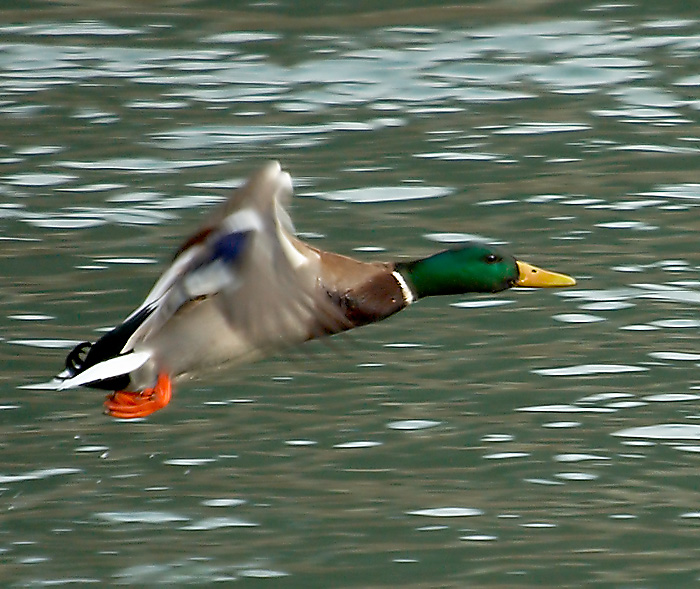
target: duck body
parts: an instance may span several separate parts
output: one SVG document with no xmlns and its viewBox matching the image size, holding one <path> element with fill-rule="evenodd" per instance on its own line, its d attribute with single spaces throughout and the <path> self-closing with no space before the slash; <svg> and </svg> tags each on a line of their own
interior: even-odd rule
<svg viewBox="0 0 700 589">
<path fill-rule="evenodd" d="M 471 243 L 412 262 L 362 262 L 346 256 L 313 248 L 296 237 L 285 207 L 292 194 L 292 180 L 275 161 L 259 170 L 179 249 L 170 265 L 139 308 L 95 343 L 84 342 L 71 351 L 66 360 L 66 369 L 57 377 L 60 389 L 85 386 L 113 391 L 105 402 L 106 411 L 117 418 L 143 417 L 168 404 L 172 393 L 172 381 L 209 371 L 230 363 L 252 361 L 281 348 L 382 320 L 424 296 L 470 292 L 496 292 L 515 286 L 566 286 L 576 283 L 572 278 L 530 266 L 483 243 Z"/>
</svg>

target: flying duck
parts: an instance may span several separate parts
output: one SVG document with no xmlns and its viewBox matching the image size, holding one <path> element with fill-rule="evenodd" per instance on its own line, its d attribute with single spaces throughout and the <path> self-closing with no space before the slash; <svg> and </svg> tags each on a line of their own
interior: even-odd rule
<svg viewBox="0 0 700 589">
<path fill-rule="evenodd" d="M 419 260 L 391 262 L 366 262 L 316 248 L 297 238 L 286 209 L 293 192 L 291 176 L 272 161 L 253 174 L 176 253 L 170 266 L 155 284 L 143 303 L 118 325 L 94 343 L 82 342 L 67 355 L 65 370 L 57 377 L 59 389 L 87 386 L 111 391 L 104 402 L 106 413 L 117 418 L 142 418 L 166 406 L 172 398 L 172 382 L 228 364 L 255 360 L 278 349 L 385 319 L 424 297 L 468 293 L 492 293 L 515 287 L 564 287 L 576 284 L 570 276 L 536 268 L 482 242 L 468 242 Z"/>
</svg>

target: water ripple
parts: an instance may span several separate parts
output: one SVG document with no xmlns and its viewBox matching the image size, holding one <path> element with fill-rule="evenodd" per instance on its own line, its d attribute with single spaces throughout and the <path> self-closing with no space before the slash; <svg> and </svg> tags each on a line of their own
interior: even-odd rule
<svg viewBox="0 0 700 589">
<path fill-rule="evenodd" d="M 227 163 L 225 160 L 174 160 L 170 161 L 156 158 L 134 157 L 129 158 L 124 157 L 106 160 L 88 161 L 64 161 L 58 162 L 58 165 L 71 169 L 88 170 L 111 170 L 136 172 L 140 174 L 149 173 L 170 173 L 189 168 L 221 165 Z M 71 176 L 67 178 L 75 178 Z"/>
<path fill-rule="evenodd" d="M 524 458 L 530 456 L 530 453 L 526 452 L 501 452 L 499 453 L 495 453 L 484 455 L 483 459 L 496 460 L 502 460 L 518 458 Z"/>
<path fill-rule="evenodd" d="M 2 179 L 12 185 L 28 187 L 50 187 L 55 186 L 76 180 L 78 177 L 74 175 L 54 173 L 43 173 L 34 172 L 30 173 L 23 173 L 7 176 Z"/>
<path fill-rule="evenodd" d="M 700 327 L 700 321 L 696 320 L 684 319 L 671 319 L 667 320 L 660 320 L 651 322 L 650 324 L 661 328 L 668 328 L 679 329 L 696 328 Z"/>
<path fill-rule="evenodd" d="M 114 511 L 110 512 L 101 512 L 94 514 L 99 518 L 111 523 L 139 523 L 152 524 L 175 523 L 189 521 L 190 518 L 175 513 L 162 511 Z"/>
<path fill-rule="evenodd" d="M 409 420 L 404 420 L 391 422 L 386 426 L 391 429 L 403 431 L 414 431 L 431 428 L 440 425 L 441 422 L 432 420 L 414 419 Z"/>
<path fill-rule="evenodd" d="M 576 324 L 581 323 L 592 323 L 596 322 L 605 321 L 606 319 L 602 317 L 588 314 L 573 313 L 563 314 L 554 315 L 552 318 L 560 322 Z"/>
<path fill-rule="evenodd" d="M 517 126 L 494 130 L 494 134 L 511 135 L 540 135 L 544 134 L 583 131 L 592 129 L 589 125 L 577 123 L 556 123 L 528 122 Z"/>
<path fill-rule="evenodd" d="M 216 461 L 216 459 L 210 458 L 184 458 L 180 459 L 169 459 L 162 462 L 165 464 L 179 466 L 201 466 L 212 463 Z"/>
<path fill-rule="evenodd" d="M 384 128 L 402 125 L 402 120 L 379 118 L 366 122 L 349 122 L 339 121 L 322 125 L 309 124 L 293 125 L 238 125 L 234 126 L 212 125 L 177 129 L 172 131 L 152 134 L 157 146 L 167 149 L 188 150 L 247 144 L 261 144 L 271 142 L 276 143 L 301 137 L 309 137 L 314 141 L 326 140 L 335 132 L 357 132 L 374 131 Z"/>
<path fill-rule="evenodd" d="M 100 226 L 109 223 L 124 225 L 158 225 L 173 219 L 171 214 L 154 208 L 138 207 L 111 208 L 107 207 L 81 207 L 65 211 L 56 211 L 45 213 L 28 212 L 23 214 L 22 220 L 31 225 L 47 229 L 81 229 Z"/>
<path fill-rule="evenodd" d="M 643 401 L 654 402 L 676 402 L 697 400 L 700 399 L 700 396 L 698 395 L 687 393 L 664 393 L 662 394 L 656 394 L 643 397 Z"/>
<path fill-rule="evenodd" d="M 39 24 L 9 25 L 0 27 L 0 32 L 6 34 L 18 34 L 36 36 L 48 36 L 52 37 L 57 36 L 95 36 L 100 37 L 123 36 L 132 36 L 140 34 L 142 30 L 138 28 L 129 28 L 108 24 L 101 21 L 90 20 L 71 23 L 52 22 L 51 24 Z"/>
<path fill-rule="evenodd" d="M 486 300 L 466 301 L 455 303 L 451 303 L 450 306 L 460 308 L 473 309 L 482 308 L 486 308 L 502 306 L 512 304 L 516 301 L 505 299 L 484 299 Z"/>
<path fill-rule="evenodd" d="M 615 408 L 599 407 L 582 407 L 574 405 L 564 404 L 551 404 L 549 405 L 532 406 L 519 408 L 516 410 L 524 412 L 547 413 L 611 413 L 615 412 Z"/>
<path fill-rule="evenodd" d="M 361 440 L 357 441 L 354 441 L 336 444 L 332 447 L 338 449 L 362 449 L 371 448 L 382 445 L 382 442 L 366 440 Z"/>
<path fill-rule="evenodd" d="M 671 423 L 629 428 L 615 432 L 611 435 L 621 437 L 650 439 L 671 440 L 681 439 L 684 440 L 700 440 L 700 425 L 688 424 L 675 424 Z"/>
<path fill-rule="evenodd" d="M 360 189 L 350 189 L 320 193 L 318 197 L 325 200 L 358 203 L 379 203 L 426 199 L 440 198 L 449 195 L 452 191 L 446 188 L 425 186 L 397 186 L 393 187 L 387 186 L 385 187 L 368 187 Z"/>
<path fill-rule="evenodd" d="M 489 542 L 498 540 L 497 536 L 485 534 L 470 534 L 472 535 L 461 536 L 459 540 L 474 542 Z"/>
<path fill-rule="evenodd" d="M 479 509 L 459 507 L 445 507 L 441 508 L 436 508 L 422 509 L 408 512 L 408 515 L 443 518 L 464 517 L 471 517 L 483 515 L 483 511 Z"/>
<path fill-rule="evenodd" d="M 587 481 L 596 480 L 599 476 L 591 473 L 573 472 L 569 472 L 567 473 L 559 473 L 555 475 L 556 477 L 564 480 L 575 481 Z"/>
<path fill-rule="evenodd" d="M 236 507 L 246 503 L 246 501 L 241 499 L 219 498 L 221 499 L 212 499 L 203 501 L 202 504 L 209 507 L 214 507 L 218 508 L 225 507 Z"/>
<path fill-rule="evenodd" d="M 4 475 L 0 474 L 0 483 L 9 483 L 36 480 L 41 480 L 56 476 L 79 473 L 83 471 L 76 468 L 63 467 L 65 468 L 56 467 L 58 468 L 41 469 L 30 471 L 22 474 L 10 475 Z"/>
<path fill-rule="evenodd" d="M 616 364 L 584 364 L 554 368 L 533 370 L 534 373 L 547 376 L 586 376 L 602 374 L 616 374 L 648 371 L 647 367 Z"/>
<path fill-rule="evenodd" d="M 606 461 L 611 459 L 605 456 L 589 454 L 577 453 L 572 453 L 570 454 L 558 454 L 553 458 L 558 462 L 576 462 L 594 460 L 601 460 Z"/>
<path fill-rule="evenodd" d="M 8 340 L 7 344 L 18 345 L 47 349 L 69 349 L 74 347 L 81 342 L 77 340 L 47 339 L 22 339 L 20 340 Z"/>
<path fill-rule="evenodd" d="M 264 579 L 269 579 L 280 578 L 288 576 L 288 573 L 282 571 L 270 569 L 256 568 L 252 568 L 250 569 L 245 569 L 240 571 L 240 576 L 249 578 Z"/>
<path fill-rule="evenodd" d="M 580 309 L 590 311 L 611 311 L 625 309 L 630 308 L 635 306 L 634 303 L 625 302 L 621 301 L 600 301 L 602 302 L 587 303 L 579 306 Z"/>
<path fill-rule="evenodd" d="M 494 243 L 492 240 L 476 234 L 452 232 L 441 232 L 424 234 L 426 239 L 440 243 L 460 243 L 474 241 L 486 243 Z"/>
<path fill-rule="evenodd" d="M 41 321 L 55 319 L 55 317 L 49 315 L 39 314 L 17 314 L 13 315 L 8 315 L 8 318 L 11 319 L 25 321 Z"/>
<path fill-rule="evenodd" d="M 684 183 L 686 184 L 670 185 L 663 185 L 654 190 L 641 193 L 642 196 L 650 196 L 661 197 L 665 199 L 676 199 L 686 201 L 696 201 L 700 200 L 700 183 Z"/>
<path fill-rule="evenodd" d="M 216 43 L 237 44 L 243 43 L 267 41 L 274 41 L 280 38 L 280 35 L 268 32 L 249 31 L 247 32 L 236 32 L 216 34 L 205 38 L 204 41 Z"/>
<path fill-rule="evenodd" d="M 207 518 L 184 526 L 180 529 L 192 531 L 207 531 L 235 527 L 256 527 L 258 524 L 246 521 L 238 518 L 224 517 L 217 517 L 213 518 Z"/>
<path fill-rule="evenodd" d="M 649 355 L 650 357 L 661 360 L 680 361 L 700 361 L 700 354 L 696 353 L 668 351 L 669 352 L 650 352 Z"/>
</svg>

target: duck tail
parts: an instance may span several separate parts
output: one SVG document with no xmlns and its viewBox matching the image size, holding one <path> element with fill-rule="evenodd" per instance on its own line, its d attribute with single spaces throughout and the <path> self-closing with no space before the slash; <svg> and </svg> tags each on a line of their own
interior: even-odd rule
<svg viewBox="0 0 700 589">
<path fill-rule="evenodd" d="M 152 356 L 151 351 L 130 352 L 107 359 L 92 365 L 71 376 L 68 367 L 64 373 L 66 376 L 57 387 L 60 390 L 88 385 L 95 388 L 101 388 L 111 390 L 116 390 L 127 386 L 129 382 L 129 373 L 143 366 Z M 86 342 L 74 348 L 74 352 L 83 346 Z"/>
<path fill-rule="evenodd" d="M 106 334 L 95 343 L 83 342 L 74 347 L 66 359 L 66 368 L 57 378 L 61 380 L 59 390 L 85 385 L 108 390 L 119 390 L 127 387 L 130 381 L 129 373 L 139 368 L 151 357 L 151 353 L 144 351 L 136 352 L 127 348 L 127 343 L 138 327 L 146 320 L 153 310 L 153 306 L 143 308 Z"/>
</svg>

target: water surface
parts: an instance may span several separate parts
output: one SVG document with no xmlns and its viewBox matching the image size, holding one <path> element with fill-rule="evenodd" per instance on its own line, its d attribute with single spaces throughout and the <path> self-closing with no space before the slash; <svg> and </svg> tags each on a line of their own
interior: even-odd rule
<svg viewBox="0 0 700 589">
<path fill-rule="evenodd" d="M 700 440 L 698 205 L 700 20 L 690 5 L 641 1 L 632 3 L 474 4 L 465 7 L 375 4 L 187 3 L 175 11 L 133 3 L 0 9 L 0 360 L 0 576 L 6 586 L 204 584 L 218 582 L 297 587 L 369 587 L 688 586 L 697 582 L 700 503 L 697 480 Z M 178 387 L 172 406 L 141 422 L 119 422 L 101 415 L 101 394 L 90 390 L 54 393 L 26 388 L 59 372 L 68 349 L 116 324 L 140 302 L 184 235 L 261 161 L 278 158 L 295 179 L 293 214 L 300 234 L 317 246 L 366 259 L 414 257 L 475 237 L 502 245 L 527 261 L 575 275 L 580 284 L 567 291 L 528 291 L 424 300 L 399 316 L 361 330 Z"/>
</svg>

